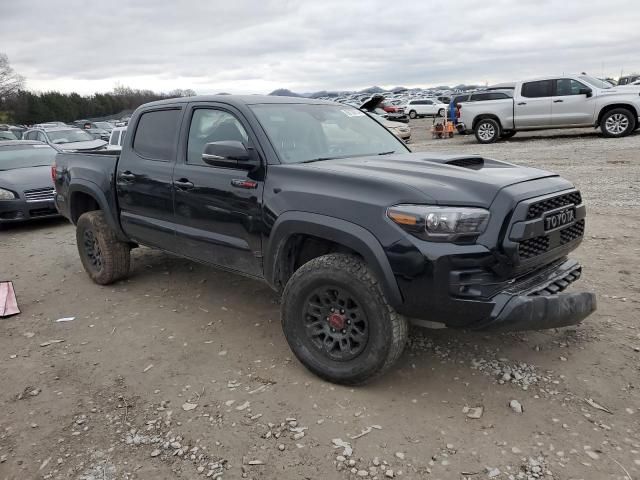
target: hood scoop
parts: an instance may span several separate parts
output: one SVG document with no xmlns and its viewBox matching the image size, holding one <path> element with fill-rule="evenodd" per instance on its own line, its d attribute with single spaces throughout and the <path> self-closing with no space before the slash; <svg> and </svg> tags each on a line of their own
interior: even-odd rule
<svg viewBox="0 0 640 480">
<path fill-rule="evenodd" d="M 481 169 L 484 165 L 484 159 L 479 156 L 469 156 L 465 157 L 459 157 L 447 160 L 444 163 L 455 166 L 477 170 Z"/>
</svg>

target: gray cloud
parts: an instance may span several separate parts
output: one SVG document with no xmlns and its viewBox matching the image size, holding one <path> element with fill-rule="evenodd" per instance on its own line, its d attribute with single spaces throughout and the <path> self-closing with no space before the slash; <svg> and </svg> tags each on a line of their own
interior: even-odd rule
<svg viewBox="0 0 640 480">
<path fill-rule="evenodd" d="M 202 94 L 219 91 L 264 93 L 280 86 L 298 91 L 363 88 L 372 85 L 431 85 L 505 81 L 531 76 L 578 71 L 617 76 L 621 70 L 640 70 L 637 46 L 640 42 L 640 2 L 636 0 L 575 0 L 555 1 L 497 0 L 481 6 L 476 0 L 395 2 L 387 0 L 353 1 L 236 0 L 232 2 L 148 0 L 90 3 L 79 0 L 31 0 L 27 8 L 4 9 L 0 18 L 0 49 L 8 54 L 14 68 L 27 77 L 29 87 L 39 89 L 78 90 L 84 93 L 108 89 L 119 83 L 138 88 L 163 89 L 192 88 Z"/>
</svg>

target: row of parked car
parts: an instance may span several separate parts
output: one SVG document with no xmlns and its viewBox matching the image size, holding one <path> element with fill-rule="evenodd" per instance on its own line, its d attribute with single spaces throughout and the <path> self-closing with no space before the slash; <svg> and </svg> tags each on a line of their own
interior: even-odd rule
<svg viewBox="0 0 640 480">
<path fill-rule="evenodd" d="M 79 120 L 69 124 L 62 122 L 51 122 L 33 125 L 29 128 L 18 126 L 0 125 L 0 141 L 17 140 L 26 140 L 42 142 L 51 146 L 60 151 L 88 151 L 105 149 L 116 150 L 120 148 L 126 129 L 126 123 L 120 122 L 121 126 L 108 122 L 94 122 L 87 120 Z"/>
</svg>

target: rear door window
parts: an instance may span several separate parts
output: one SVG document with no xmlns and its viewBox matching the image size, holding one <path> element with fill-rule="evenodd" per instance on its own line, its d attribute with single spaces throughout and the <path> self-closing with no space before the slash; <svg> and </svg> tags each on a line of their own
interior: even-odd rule
<svg viewBox="0 0 640 480">
<path fill-rule="evenodd" d="M 178 136 L 179 124 L 181 113 L 181 109 L 166 109 L 146 112 L 141 115 L 135 134 L 133 145 L 133 149 L 141 156 L 150 160 L 167 161 L 172 161 L 175 159 Z"/>
<path fill-rule="evenodd" d="M 494 100 L 510 98 L 507 94 L 499 92 L 487 92 L 489 93 L 484 93 L 476 94 L 472 95 L 471 100 L 472 101 Z"/>
<path fill-rule="evenodd" d="M 552 97 L 552 88 L 553 80 L 541 80 L 543 81 L 537 81 L 524 83 L 522 87 L 521 96 L 528 98 L 533 98 Z"/>
</svg>

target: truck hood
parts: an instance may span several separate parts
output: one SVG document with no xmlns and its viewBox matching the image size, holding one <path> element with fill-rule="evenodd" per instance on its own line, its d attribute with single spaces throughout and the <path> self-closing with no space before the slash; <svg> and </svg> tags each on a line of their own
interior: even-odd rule
<svg viewBox="0 0 640 480">
<path fill-rule="evenodd" d="M 10 170 L 0 171 L 0 188 L 8 189 L 21 194 L 26 190 L 49 187 L 53 188 L 51 176 L 51 166 L 35 166 L 31 167 L 18 168 Z"/>
<path fill-rule="evenodd" d="M 444 155 L 440 153 L 430 153 L 421 152 L 415 153 L 347 158 L 314 162 L 303 166 L 330 172 L 337 175 L 379 180 L 383 184 L 387 182 L 399 183 L 411 187 L 412 193 L 420 193 L 424 197 L 420 200 L 434 204 L 476 206 L 489 207 L 499 191 L 507 186 L 536 179 L 559 176 L 556 174 L 535 168 L 523 167 L 505 162 L 472 155 Z"/>
</svg>

